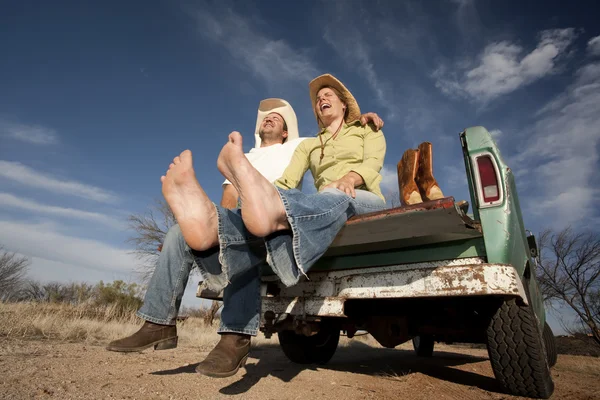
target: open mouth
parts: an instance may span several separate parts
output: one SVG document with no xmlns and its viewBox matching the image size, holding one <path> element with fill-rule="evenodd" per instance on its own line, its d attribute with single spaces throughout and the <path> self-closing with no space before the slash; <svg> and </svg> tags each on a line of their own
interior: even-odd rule
<svg viewBox="0 0 600 400">
<path fill-rule="evenodd" d="M 326 103 L 325 103 L 320 106 L 320 110 L 323 112 L 326 108 L 327 109 L 331 108 L 331 105 Z"/>
</svg>

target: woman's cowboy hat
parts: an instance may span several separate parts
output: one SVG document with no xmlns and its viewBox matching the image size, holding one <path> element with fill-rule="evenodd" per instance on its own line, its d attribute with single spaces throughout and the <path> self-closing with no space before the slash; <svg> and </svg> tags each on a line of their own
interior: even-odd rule
<svg viewBox="0 0 600 400">
<path fill-rule="evenodd" d="M 319 118 L 315 108 L 316 102 L 316 97 L 319 90 L 324 86 L 330 86 L 336 89 L 346 98 L 347 104 L 347 112 L 345 120 L 346 123 L 352 122 L 357 120 L 360 118 L 361 114 L 359 106 L 356 100 L 348 89 L 343 84 L 343 83 L 330 74 L 324 74 L 312 80 L 309 84 L 310 97 L 312 104 L 312 108 L 318 123 L 321 128 L 325 128 Z"/>
<path fill-rule="evenodd" d="M 261 101 L 259 105 L 255 131 L 255 148 L 260 148 L 261 144 L 259 133 L 261 125 L 265 117 L 271 112 L 275 112 L 281 115 L 286 122 L 288 135 L 287 140 L 290 141 L 299 137 L 297 118 L 293 109 L 287 101 L 277 98 L 269 98 Z"/>
</svg>

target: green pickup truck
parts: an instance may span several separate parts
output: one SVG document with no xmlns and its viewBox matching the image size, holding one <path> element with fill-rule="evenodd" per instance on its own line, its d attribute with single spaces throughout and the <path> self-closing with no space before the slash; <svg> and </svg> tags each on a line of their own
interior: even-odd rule
<svg viewBox="0 0 600 400">
<path fill-rule="evenodd" d="M 432 356 L 435 342 L 486 343 L 495 378 L 512 394 L 538 398 L 550 398 L 554 388 L 550 368 L 557 361 L 554 337 L 545 320 L 545 311 L 534 271 L 537 249 L 534 237 L 527 234 L 523 222 L 513 174 L 505 164 L 489 132 L 484 127 L 471 127 L 460 134 L 473 213 L 468 214 L 468 201 L 457 202 L 451 197 L 359 216 L 349 220 L 323 257 L 297 285 L 286 288 L 270 270 L 262 273 L 262 312 L 261 331 L 268 337 L 277 332 L 282 350 L 291 361 L 303 364 L 328 362 L 334 354 L 342 331 L 350 338 L 358 331 L 367 331 L 384 347 L 393 348 L 411 339 L 418 356 Z M 212 297 L 203 295 L 199 288 L 198 297 Z"/>
</svg>

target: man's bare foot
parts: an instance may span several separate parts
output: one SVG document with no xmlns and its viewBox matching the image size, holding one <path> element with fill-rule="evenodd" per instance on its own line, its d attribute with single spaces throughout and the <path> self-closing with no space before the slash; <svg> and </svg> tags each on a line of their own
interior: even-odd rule
<svg viewBox="0 0 600 400">
<path fill-rule="evenodd" d="M 217 163 L 218 169 L 226 178 L 230 180 L 240 195 L 242 206 L 242 218 L 247 229 L 255 236 L 264 237 L 276 231 L 289 229 L 284 206 L 275 187 L 252 166 L 244 155 L 242 144 L 242 138 L 239 132 L 232 132 L 229 136 L 229 140 L 220 153 Z"/>
<path fill-rule="evenodd" d="M 192 161 L 192 154 L 190 150 L 185 150 L 173 160 L 165 176 L 161 176 L 162 188 L 162 193 L 174 214 L 180 227 L 185 240 L 192 249 L 202 251 L 218 245 L 218 225 L 216 211 L 212 203 L 196 179 Z"/>
</svg>

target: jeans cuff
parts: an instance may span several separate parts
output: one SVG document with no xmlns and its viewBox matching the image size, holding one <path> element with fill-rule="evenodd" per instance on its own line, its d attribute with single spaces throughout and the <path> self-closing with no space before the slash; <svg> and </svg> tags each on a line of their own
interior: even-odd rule
<svg viewBox="0 0 600 400">
<path fill-rule="evenodd" d="M 156 324 L 165 325 L 169 325 L 173 326 L 177 324 L 175 319 L 167 320 L 169 319 L 162 319 L 153 317 L 145 314 L 137 310 L 136 315 L 139 317 L 145 320 Z"/>
<path fill-rule="evenodd" d="M 217 333 L 221 334 L 222 333 L 235 333 L 248 335 L 253 336 L 257 336 L 258 330 L 259 329 L 233 328 L 219 328 L 217 332 Z"/>
</svg>

